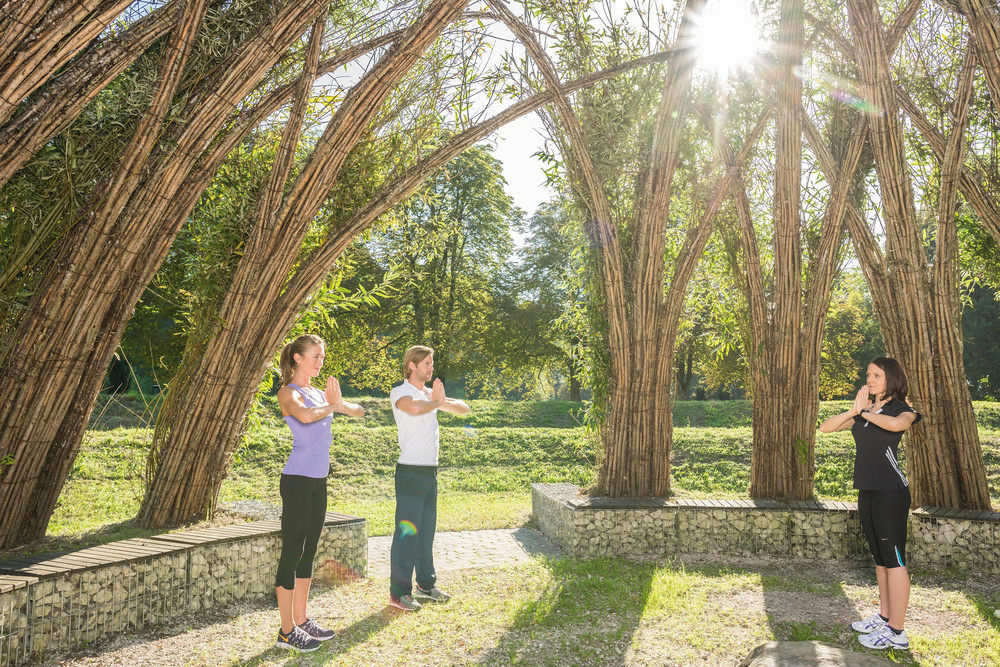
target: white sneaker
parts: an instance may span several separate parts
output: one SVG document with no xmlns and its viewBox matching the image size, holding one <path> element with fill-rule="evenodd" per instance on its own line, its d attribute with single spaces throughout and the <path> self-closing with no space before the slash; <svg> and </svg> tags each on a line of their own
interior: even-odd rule
<svg viewBox="0 0 1000 667">
<path fill-rule="evenodd" d="M 888 623 L 882 619 L 882 618 L 878 611 L 874 611 L 871 616 L 863 620 L 851 622 L 851 627 L 854 631 L 865 634 L 871 633 L 878 628 Z"/>
<path fill-rule="evenodd" d="M 886 624 L 870 633 L 861 635 L 858 638 L 859 642 L 864 646 L 871 649 L 887 649 L 908 650 L 909 644 L 905 630 L 898 635 L 893 632 L 887 624 Z"/>
</svg>

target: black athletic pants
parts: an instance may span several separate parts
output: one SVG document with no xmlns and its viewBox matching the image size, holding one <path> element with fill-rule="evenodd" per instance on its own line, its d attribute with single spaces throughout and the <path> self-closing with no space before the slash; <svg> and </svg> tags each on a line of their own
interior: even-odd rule
<svg viewBox="0 0 1000 667">
<path fill-rule="evenodd" d="M 325 520 L 327 500 L 326 478 L 314 478 L 305 476 L 281 474 L 279 487 L 282 503 L 281 525 L 282 547 L 276 577 L 276 586 L 291 590 L 294 586 L 294 578 L 311 578 L 314 557 Z"/>
<path fill-rule="evenodd" d="M 878 490 L 859 490 L 858 507 L 862 529 L 876 565 L 890 568 L 906 566 L 905 555 L 907 528 L 907 522 L 911 500 L 909 489 L 905 487 L 900 489 Z"/>
<path fill-rule="evenodd" d="M 433 589 L 436 579 L 432 551 L 436 522 L 437 486 L 437 470 L 435 466 L 417 466 L 397 464 L 395 475 L 396 506 L 395 525 L 390 554 L 391 573 L 390 590 L 392 596 L 396 598 L 411 594 L 414 569 L 418 586 L 425 590 Z"/>
</svg>

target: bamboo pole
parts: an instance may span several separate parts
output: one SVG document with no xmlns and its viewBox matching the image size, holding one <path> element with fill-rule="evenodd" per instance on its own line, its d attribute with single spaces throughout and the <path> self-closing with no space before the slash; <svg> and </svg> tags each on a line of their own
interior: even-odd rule
<svg viewBox="0 0 1000 667">
<path fill-rule="evenodd" d="M 861 77 L 870 101 L 885 112 L 869 119 L 869 137 L 872 144 L 885 218 L 886 236 L 885 262 L 893 290 L 893 311 L 881 318 L 889 327 L 885 336 L 890 353 L 899 358 L 909 376 L 915 406 L 927 417 L 925 425 L 909 434 L 907 462 L 915 504 L 984 509 L 990 506 L 978 435 L 964 376 L 960 347 L 952 341 L 959 323 L 948 321 L 948 311 L 957 311 L 957 292 L 937 283 L 938 279 L 947 282 L 949 267 L 927 269 L 906 161 L 904 139 L 897 115 L 896 94 L 886 55 L 878 10 L 867 3 L 849 0 L 849 16 Z M 949 178 L 954 178 L 961 137 L 957 135 L 945 152 L 946 162 L 951 159 Z M 948 222 L 941 234 L 948 249 Z M 961 135 L 964 126 L 956 124 L 952 131 Z M 970 77 L 968 59 L 963 76 Z M 962 85 L 972 85 L 966 77 Z"/>
</svg>

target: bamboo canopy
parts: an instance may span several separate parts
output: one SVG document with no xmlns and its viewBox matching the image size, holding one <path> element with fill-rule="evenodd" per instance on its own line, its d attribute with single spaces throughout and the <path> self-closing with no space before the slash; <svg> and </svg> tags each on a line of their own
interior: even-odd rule
<svg viewBox="0 0 1000 667">
<path fill-rule="evenodd" d="M 753 401 L 752 498 L 806 498 L 813 495 L 817 401 L 824 334 L 831 294 L 849 248 L 865 276 L 887 350 L 908 372 L 914 406 L 926 419 L 906 437 L 908 470 L 916 505 L 987 509 L 991 506 L 980 441 L 964 369 L 959 275 L 960 221 L 967 215 L 1000 245 L 1000 205 L 993 190 L 997 169 L 976 156 L 976 107 L 1000 108 L 1000 14 L 990 0 L 906 0 L 886 22 L 887 3 L 851 0 L 840 10 L 781 0 L 772 25 L 778 43 L 731 119 L 696 74 L 696 25 L 705 0 L 682 2 L 667 48 L 587 70 L 580 55 L 542 40 L 570 38 L 539 30 L 529 9 L 518 15 L 505 0 L 432 0 L 399 10 L 404 22 L 333 44 L 334 14 L 344 8 L 327 0 L 261 0 L 252 27 L 207 49 L 205 44 L 231 7 L 203 0 L 169 0 L 153 7 L 127 0 L 12 0 L 0 15 L 0 189 L 18 181 L 41 153 L 65 136 L 114 83 L 140 70 L 151 74 L 141 108 L 122 126 L 121 149 L 100 173 L 86 175 L 87 188 L 50 247 L 39 239 L 19 250 L 14 267 L 0 276 L 0 296 L 12 291 L 17 274 L 30 268 L 38 278 L 24 303 L 0 300 L 0 438 L 0 549 L 43 535 L 79 449 L 104 374 L 140 297 L 223 164 L 266 120 L 282 116 L 273 159 L 245 222 L 246 238 L 210 310 L 212 325 L 190 340 L 155 427 L 140 522 L 159 527 L 210 514 L 233 453 L 244 435 L 245 417 L 272 357 L 350 243 L 411 194 L 436 170 L 505 124 L 535 110 L 544 113 L 581 218 L 591 260 L 595 342 L 606 378 L 596 492 L 613 496 L 670 495 L 675 355 L 689 287 L 716 230 L 742 298 L 743 349 Z M 527 53 L 520 87 L 531 95 L 414 155 L 318 240 L 310 235 L 331 193 L 344 183 L 352 154 L 380 134 L 409 131 L 382 119 L 399 117 L 400 91 L 469 21 L 500 21 Z M 648 102 L 625 205 L 606 166 L 616 147 L 603 146 L 588 87 L 654 64 L 658 85 Z M 933 14 L 958 22 L 963 50 L 953 57 L 954 77 L 935 110 L 925 91 L 901 75 L 900 58 L 922 17 Z M 316 130 L 308 117 L 318 79 L 366 56 L 371 64 Z M 859 108 L 818 102 L 803 68 L 818 53 L 857 85 Z M 923 192 L 910 155 L 915 145 L 932 158 L 938 173 Z M 821 203 L 804 190 L 810 173 L 826 178 Z"/>
</svg>

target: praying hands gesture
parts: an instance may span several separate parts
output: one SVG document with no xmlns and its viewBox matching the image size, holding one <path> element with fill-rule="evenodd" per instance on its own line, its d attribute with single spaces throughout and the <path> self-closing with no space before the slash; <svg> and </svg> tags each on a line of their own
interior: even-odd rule
<svg viewBox="0 0 1000 667">
<path fill-rule="evenodd" d="M 869 391 L 869 387 L 865 384 L 857 393 L 851 408 L 844 412 L 830 417 L 823 421 L 819 427 L 820 431 L 826 433 L 842 430 L 846 430 L 851 428 L 855 422 L 855 417 L 861 414 L 862 409 L 870 409 L 873 405 Z"/>
<path fill-rule="evenodd" d="M 442 380 L 438 378 L 434 380 L 430 395 L 430 401 L 443 411 L 461 415 L 468 414 L 470 410 L 469 406 L 463 401 L 458 399 L 448 398 L 445 394 L 444 386 Z"/>
<path fill-rule="evenodd" d="M 438 377 L 433 382 L 429 400 L 439 406 L 444 405 L 447 400 L 444 389 L 443 381 Z"/>
<path fill-rule="evenodd" d="M 325 397 L 328 404 L 333 407 L 334 411 L 339 411 L 339 408 L 342 407 L 343 403 L 342 391 L 337 378 L 331 375 L 328 379 L 325 391 Z"/>
<path fill-rule="evenodd" d="M 873 405 L 870 395 L 868 386 L 867 385 L 859 389 L 852 407 L 852 412 L 855 414 L 860 414 L 863 409 L 870 409 Z"/>
</svg>

